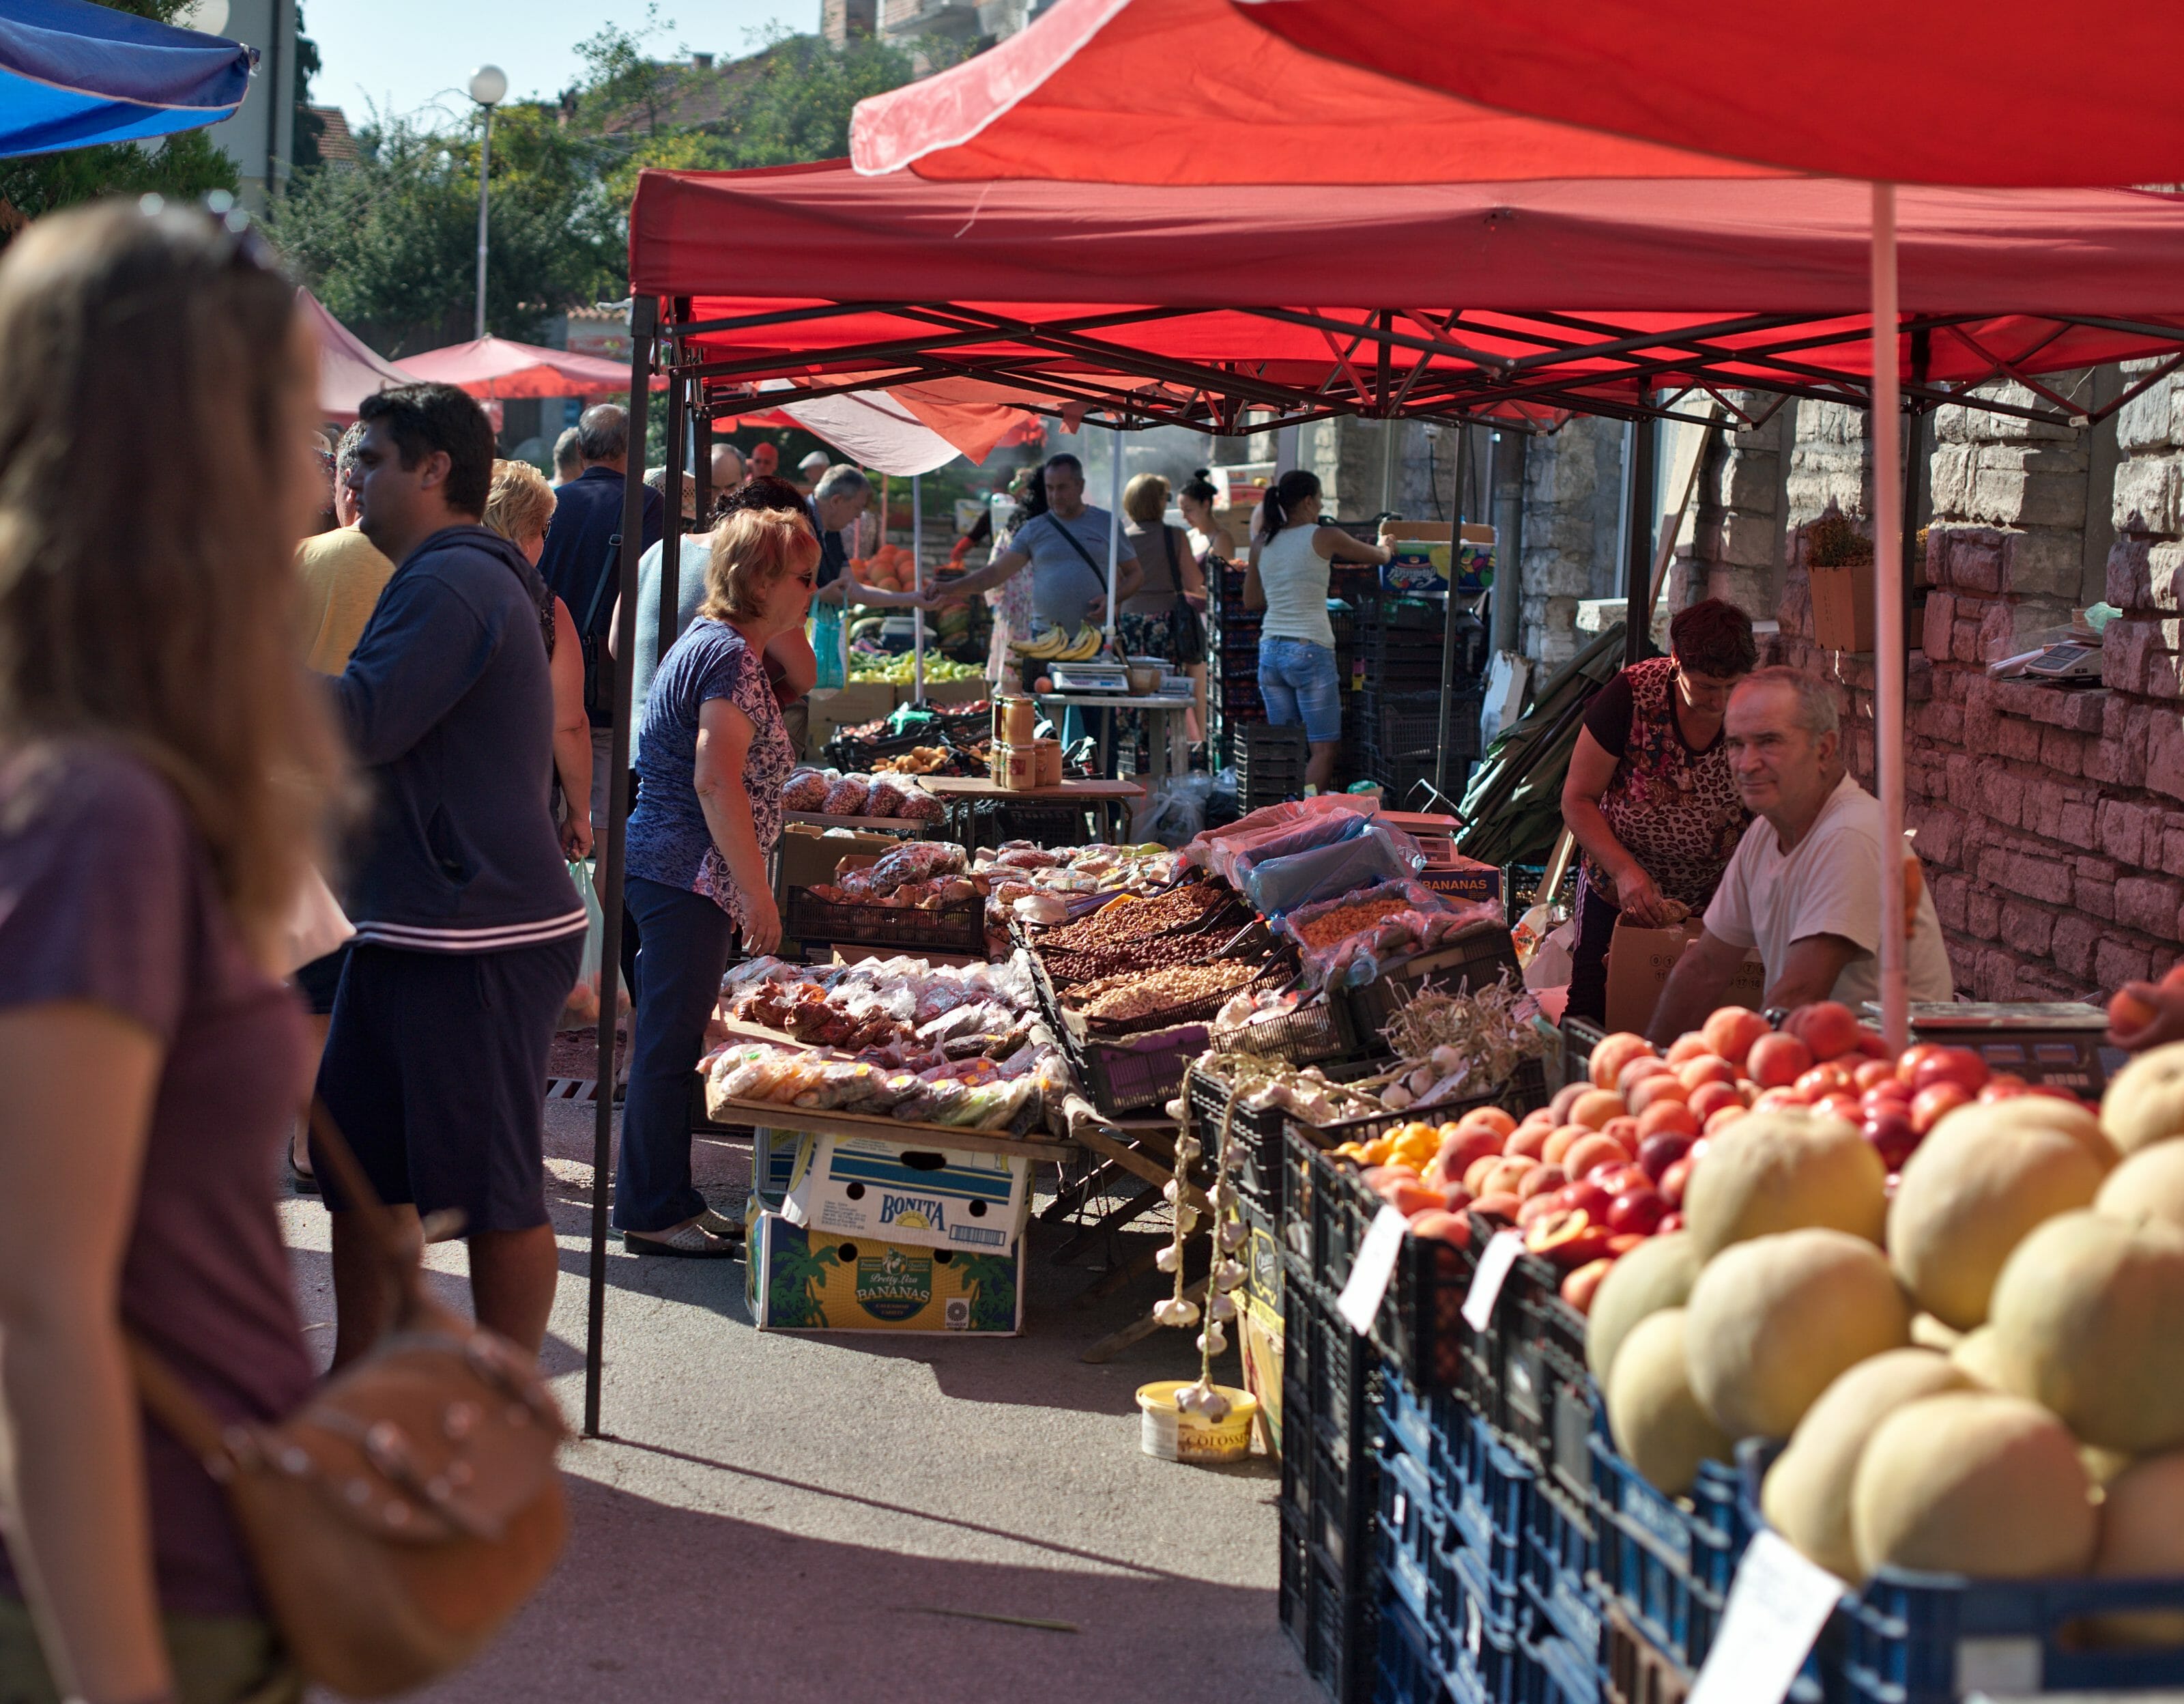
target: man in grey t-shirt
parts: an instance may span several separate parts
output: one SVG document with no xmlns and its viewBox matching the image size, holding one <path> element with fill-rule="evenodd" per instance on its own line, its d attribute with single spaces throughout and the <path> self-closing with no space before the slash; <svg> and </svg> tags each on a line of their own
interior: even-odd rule
<svg viewBox="0 0 2184 1704">
<path fill-rule="evenodd" d="M 1049 459 L 1043 475 L 1048 511 L 1027 521 L 1013 535 L 1006 551 L 951 585 L 953 595 L 970 595 L 998 584 L 1028 566 L 1034 574 L 1034 612 L 1039 627 L 1059 626 L 1072 631 L 1089 623 L 1104 625 L 1106 608 L 1106 566 L 1113 522 L 1108 511 L 1085 505 L 1083 467 L 1075 456 L 1064 453 Z M 1118 543 L 1117 606 L 1136 592 L 1144 577 L 1132 545 L 1125 536 Z"/>
</svg>

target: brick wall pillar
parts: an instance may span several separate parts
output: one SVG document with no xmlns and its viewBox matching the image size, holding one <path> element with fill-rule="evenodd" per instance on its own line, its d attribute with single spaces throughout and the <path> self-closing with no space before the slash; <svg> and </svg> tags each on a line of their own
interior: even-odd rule
<svg viewBox="0 0 2184 1704">
<path fill-rule="evenodd" d="M 1733 424 L 1708 444 L 1695 498 L 1690 543 L 1673 567 L 1669 603 L 1678 611 L 1709 596 L 1727 600 L 1756 619 L 1774 619 L 1777 603 L 1784 426 L 1797 411 L 1786 404 L 1754 427 Z M 1776 400 L 1763 393 L 1743 393 L 1730 399 L 1750 415 L 1764 413 Z"/>
<path fill-rule="evenodd" d="M 1623 426 L 1618 421 L 1577 416 L 1555 433 L 1530 441 L 1525 456 L 1521 545 L 1521 601 L 1519 649 L 1552 671 L 1577 651 L 1575 622 L 1579 601 L 1613 595 L 1619 577 L 1616 552 L 1621 517 Z"/>
</svg>

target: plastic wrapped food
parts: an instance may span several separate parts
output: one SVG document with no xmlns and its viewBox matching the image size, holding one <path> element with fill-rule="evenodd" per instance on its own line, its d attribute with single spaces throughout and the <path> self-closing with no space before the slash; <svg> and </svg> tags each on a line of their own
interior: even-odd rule
<svg viewBox="0 0 2184 1704">
<path fill-rule="evenodd" d="M 805 812 L 818 812 L 823 807 L 830 786 L 829 779 L 822 772 L 805 768 L 794 771 L 783 785 L 781 802 L 784 809 Z"/>
<path fill-rule="evenodd" d="M 907 796 L 905 790 L 885 777 L 876 779 L 865 800 L 863 813 L 870 818 L 884 818 L 897 817 L 901 804 Z"/>
<path fill-rule="evenodd" d="M 905 791 L 896 813 L 900 818 L 927 823 L 941 821 L 945 814 L 945 805 L 940 797 L 921 788 Z"/>
<path fill-rule="evenodd" d="M 862 813 L 872 785 L 871 777 L 861 774 L 848 774 L 836 780 L 827 789 L 821 807 L 827 814 L 855 815 Z"/>
</svg>

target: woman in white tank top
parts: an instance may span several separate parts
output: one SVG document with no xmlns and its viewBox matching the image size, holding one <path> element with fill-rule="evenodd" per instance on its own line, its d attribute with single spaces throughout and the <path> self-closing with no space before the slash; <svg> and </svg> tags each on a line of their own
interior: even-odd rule
<svg viewBox="0 0 2184 1704">
<path fill-rule="evenodd" d="M 1316 475 L 1296 469 L 1282 476 L 1263 501 L 1251 544 L 1244 594 L 1246 608 L 1265 610 L 1259 652 L 1259 684 L 1270 724 L 1304 726 L 1310 752 L 1306 781 L 1323 792 L 1330 786 L 1341 735 L 1340 685 L 1336 676 L 1333 629 L 1325 610 L 1332 561 L 1384 565 L 1391 556 L 1384 536 L 1379 544 L 1364 544 L 1336 526 L 1320 524 L 1321 487 Z"/>
</svg>

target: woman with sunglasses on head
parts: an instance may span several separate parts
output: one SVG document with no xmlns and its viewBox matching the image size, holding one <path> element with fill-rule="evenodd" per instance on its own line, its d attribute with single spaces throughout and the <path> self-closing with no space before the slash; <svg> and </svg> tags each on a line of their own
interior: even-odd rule
<svg viewBox="0 0 2184 1704">
<path fill-rule="evenodd" d="M 1660 927 L 1705 910 L 1751 818 L 1735 787 L 1723 729 L 1730 691 L 1757 664 L 1750 618 L 1724 600 L 1706 600 L 1681 611 L 1670 623 L 1670 655 L 1628 665 L 1595 696 L 1577 736 L 1562 795 L 1563 820 L 1583 851 L 1568 1013 L 1598 1023 L 1605 1020 L 1607 952 L 1618 914 L 1642 926 Z"/>
<path fill-rule="evenodd" d="M 130 1339 L 154 1353 L 223 1423 L 271 1422 L 298 1405 L 313 1383 L 274 1201 L 274 1165 L 309 1079 L 303 1011 L 275 977 L 339 764 L 328 714 L 298 660 L 295 550 L 324 494 L 313 445 L 317 355 L 291 283 L 259 262 L 239 226 L 148 199 L 40 220 L 0 260 L 0 1699 L 273 1703 L 300 1698 L 220 1486 L 139 1404 L 126 1354 Z M 147 461 L 135 452 L 147 416 L 177 424 L 170 452 Z"/>
<path fill-rule="evenodd" d="M 629 819 L 625 906 L 638 925 L 635 1032 L 614 1198 L 614 1220 L 632 1253 L 711 1259 L 740 1253 L 741 1226 L 710 1210 L 690 1181 L 689 1083 L 738 931 L 745 952 L 772 953 L 783 935 L 766 866 L 781 828 L 781 793 L 795 759 L 765 656 L 771 643 L 803 628 L 817 578 L 820 544 L 805 513 L 749 508 L 729 515 L 715 530 L 698 616 L 658 664 L 642 711 L 638 803 Z"/>
</svg>

